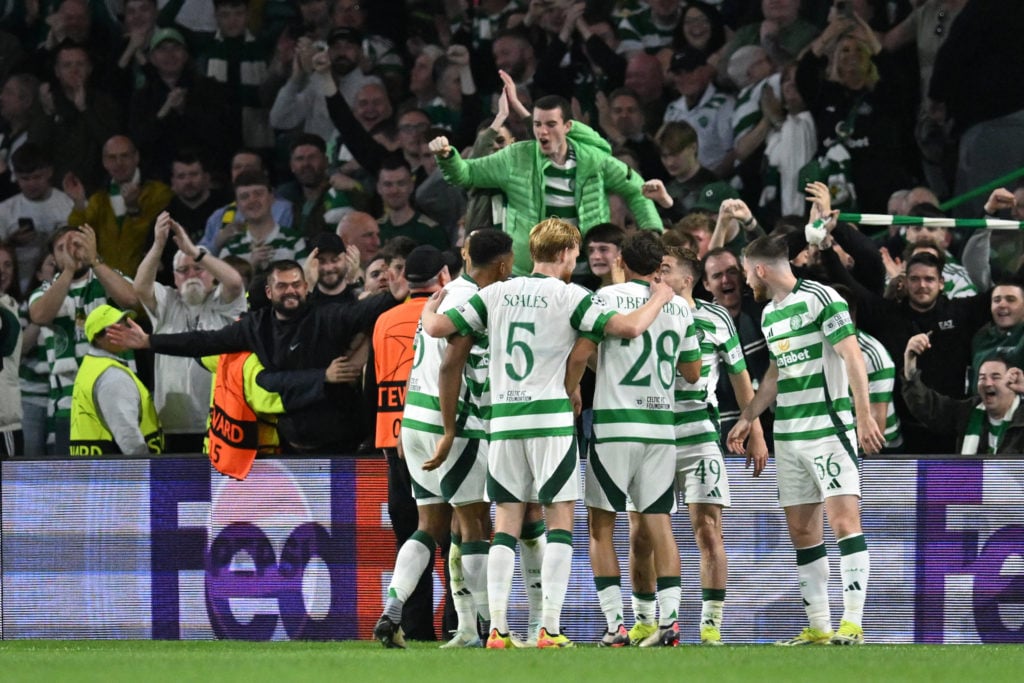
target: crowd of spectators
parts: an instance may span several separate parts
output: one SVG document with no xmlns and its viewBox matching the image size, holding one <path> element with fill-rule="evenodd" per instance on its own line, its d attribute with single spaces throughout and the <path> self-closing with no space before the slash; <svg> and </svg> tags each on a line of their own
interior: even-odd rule
<svg viewBox="0 0 1024 683">
<path fill-rule="evenodd" d="M 138 311 L 138 322 L 157 333 L 215 329 L 258 306 L 281 304 L 263 283 L 273 263 L 295 259 L 304 265 L 312 304 L 353 303 L 387 290 L 415 245 L 457 250 L 470 229 L 504 226 L 508 198 L 497 188 L 455 186 L 428 144 L 443 135 L 464 158 L 479 158 L 531 137 L 531 104 L 548 94 L 571 98 L 573 119 L 591 127 L 618 158 L 646 180 L 661 180 L 673 201 L 659 203 L 658 218 L 669 240 L 698 252 L 705 272 L 696 293 L 724 305 L 734 317 L 754 380 L 768 363 L 756 304 L 744 286 L 739 251 L 757 233 L 786 233 L 797 274 L 842 286 L 857 305 L 859 328 L 880 340 L 902 434 L 889 440 L 889 449 L 922 453 L 954 452 L 962 435 L 939 433 L 900 397 L 908 342 L 917 335 L 914 378 L 952 400 L 983 392 L 975 377 L 989 352 L 1000 351 L 1014 367 L 1024 362 L 1024 287 L 1018 279 L 1024 240 L 1006 231 L 859 226 L 830 220 L 823 238 L 805 234 L 808 183 L 823 182 L 831 209 L 938 218 L 943 202 L 1024 166 L 1024 3 L 1012 0 L 361 0 L 10 0 L 0 3 L 0 428 L 3 455 L 67 455 L 71 387 L 90 345 L 84 331 L 87 314 L 104 303 Z M 171 450 L 200 449 L 210 390 L 207 376 L 193 363 L 140 351 L 129 361 L 152 392 Z M 651 226 L 629 201 L 609 195 L 609 222 L 587 239 L 576 275 L 582 283 L 603 280 L 625 231 Z M 952 216 L 1024 219 L 1024 186 L 1016 180 L 956 203 Z M 366 400 L 355 429 L 343 442 L 373 444 L 372 400 Z M 356 336 L 346 354 L 345 382 L 366 362 L 366 340 Z M 728 381 L 719 387 L 725 434 L 732 411 Z"/>
</svg>

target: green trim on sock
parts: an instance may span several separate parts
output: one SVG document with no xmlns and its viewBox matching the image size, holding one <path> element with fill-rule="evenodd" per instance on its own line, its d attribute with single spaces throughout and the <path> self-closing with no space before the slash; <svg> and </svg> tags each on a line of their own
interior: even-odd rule
<svg viewBox="0 0 1024 683">
<path fill-rule="evenodd" d="M 433 538 L 428 534 L 420 530 L 416 530 L 411 535 L 409 539 L 419 542 L 426 547 L 432 556 L 436 550 L 436 544 Z"/>
<path fill-rule="evenodd" d="M 614 586 L 621 586 L 621 580 L 620 576 L 595 576 L 594 579 L 596 590 L 599 592 L 607 588 Z"/>
<path fill-rule="evenodd" d="M 726 589 L 712 589 L 702 588 L 702 601 L 724 601 L 726 597 Z"/>
<path fill-rule="evenodd" d="M 482 540 L 480 541 L 464 541 L 460 546 L 463 556 L 472 555 L 485 555 L 489 552 L 490 542 Z"/>
<path fill-rule="evenodd" d="M 491 542 L 491 546 L 504 546 L 509 548 L 515 550 L 517 543 L 517 539 L 511 535 L 501 532 L 496 532 Z"/>
<path fill-rule="evenodd" d="M 863 534 L 849 536 L 837 542 L 842 556 L 850 555 L 855 553 L 867 551 L 866 541 Z"/>
<path fill-rule="evenodd" d="M 796 549 L 796 562 L 798 566 L 807 565 L 827 556 L 827 551 L 823 542 L 819 545 L 807 548 L 800 548 Z"/>
<path fill-rule="evenodd" d="M 521 535 L 521 539 L 525 541 L 539 538 L 545 534 L 545 524 L 543 518 L 532 522 L 524 522 L 522 528 Z"/>
<path fill-rule="evenodd" d="M 656 593 L 641 593 L 633 592 L 632 596 L 638 600 L 643 601 L 656 601 Z"/>
<path fill-rule="evenodd" d="M 460 535 L 453 532 L 454 533 L 450 533 L 451 545 L 458 546 L 462 544 L 462 539 Z"/>
<path fill-rule="evenodd" d="M 658 577 L 656 580 L 656 588 L 659 592 L 663 590 L 681 586 L 681 577 L 677 575 L 678 576 Z"/>
<path fill-rule="evenodd" d="M 547 543 L 560 543 L 572 546 L 572 533 L 570 530 L 560 529 L 550 529 L 547 534 Z"/>
</svg>

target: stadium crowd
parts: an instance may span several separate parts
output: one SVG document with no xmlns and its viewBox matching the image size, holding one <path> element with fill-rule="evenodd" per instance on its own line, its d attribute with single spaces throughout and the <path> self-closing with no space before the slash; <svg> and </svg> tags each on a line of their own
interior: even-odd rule
<svg viewBox="0 0 1024 683">
<path fill-rule="evenodd" d="M 5 3 L 0 30 L 0 449 L 4 457 L 207 452 L 232 476 L 244 477 L 255 454 L 386 452 L 399 541 L 418 537 L 431 552 L 452 517 L 418 516 L 400 433 L 407 395 L 430 395 L 407 384 L 418 322 L 430 295 L 467 274 L 479 283 L 542 272 L 530 235 L 545 218 L 561 218 L 580 231 L 572 281 L 594 290 L 650 273 L 623 266 L 622 247 L 644 231 L 662 233 L 659 243 L 691 279 L 674 293 L 689 302 L 715 302 L 737 342 L 707 391 L 723 449 L 733 425 L 752 429 L 747 449 L 758 462 L 774 449 L 772 411 L 741 414 L 777 364 L 742 251 L 767 234 L 782 239 L 795 278 L 826 285 L 848 305 L 864 362 L 870 413 L 884 435 L 885 453 L 1016 453 L 1024 441 L 1024 413 L 1017 414 L 1024 362 L 1024 242 L 1016 231 L 936 226 L 904 219 L 880 228 L 839 221 L 838 213 L 1024 220 L 1024 104 L 1024 5 L 1014 0 L 478 0 L 29 0 Z M 600 375 L 580 367 L 576 427 L 584 454 L 601 411 Z M 512 516 L 523 553 L 537 536 L 540 511 L 529 507 Z M 508 264 L 490 232 L 473 260 L 470 234 L 493 228 L 510 236 Z M 758 278 L 777 287 L 772 248 L 761 247 Z M 549 531 L 564 499 L 546 500 Z M 488 326 L 459 319 L 463 335 Z M 474 517 L 456 515 L 469 539 Z M 531 359 L 534 344 L 508 339 Z"/>
</svg>

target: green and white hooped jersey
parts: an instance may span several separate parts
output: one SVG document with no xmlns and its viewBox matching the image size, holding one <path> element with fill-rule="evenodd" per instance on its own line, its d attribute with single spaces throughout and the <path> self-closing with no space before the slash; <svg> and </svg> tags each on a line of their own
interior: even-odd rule
<svg viewBox="0 0 1024 683">
<path fill-rule="evenodd" d="M 614 313 L 601 306 L 591 292 L 577 285 L 567 284 L 555 278 L 535 274 L 495 284 L 481 290 L 465 304 L 446 311 L 460 333 L 486 332 L 490 343 L 490 440 L 495 440 L 574 435 L 574 418 L 571 405 L 563 387 L 567 358 L 579 333 L 593 333 L 599 339 L 608 320 Z"/>
<path fill-rule="evenodd" d="M 291 229 L 276 225 L 267 237 L 260 241 L 262 245 L 271 247 L 272 251 L 271 261 L 286 259 L 301 259 L 308 255 L 305 239 L 301 234 Z M 247 229 L 230 239 L 222 248 L 219 257 L 236 256 L 251 262 L 251 255 L 257 245 Z"/>
<path fill-rule="evenodd" d="M 564 166 L 557 166 L 547 158 L 543 159 L 542 170 L 544 181 L 544 216 L 559 218 L 574 225 L 578 225 L 578 212 L 575 195 L 577 170 L 576 157 L 572 144 L 568 142 L 568 154 Z"/>
<path fill-rule="evenodd" d="M 870 403 L 887 403 L 885 426 L 879 425 L 883 432 L 887 448 L 899 447 L 902 443 L 899 419 L 895 412 L 893 398 L 896 371 L 894 362 L 888 351 L 879 340 L 858 329 L 856 333 L 858 342 L 865 363 Z"/>
<path fill-rule="evenodd" d="M 675 433 L 678 445 L 682 446 L 719 441 L 717 430 L 711 420 L 709 408 L 717 408 L 716 388 L 720 371 L 719 364 L 723 364 L 729 374 L 737 374 L 746 370 L 746 364 L 738 334 L 727 310 L 719 305 L 695 299 L 693 314 L 702 357 L 701 378 L 693 385 L 680 376 L 676 376 L 675 391 Z"/>
<path fill-rule="evenodd" d="M 736 96 L 735 108 L 732 113 L 732 123 L 734 140 L 737 140 L 756 127 L 763 117 L 760 106 L 760 100 L 766 87 L 772 89 L 776 96 L 781 98 L 781 73 L 775 73 L 742 89 Z"/>
<path fill-rule="evenodd" d="M 671 46 L 676 26 L 660 26 L 656 24 L 649 8 L 643 8 L 620 21 L 617 28 L 617 32 L 620 42 L 617 50 L 619 54 L 626 54 L 640 50 L 644 50 L 652 53 L 661 48 Z"/>
<path fill-rule="evenodd" d="M 769 352 L 779 371 L 777 404 L 774 433 L 775 441 L 806 441 L 832 436 L 844 438 L 853 427 L 852 406 L 848 377 L 844 363 L 832 346 L 855 332 L 847 304 L 831 287 L 800 279 L 792 291 L 780 302 L 770 301 L 762 313 L 762 326 Z"/>
<path fill-rule="evenodd" d="M 678 361 L 693 361 L 701 357 L 693 315 L 685 300 L 677 296 L 664 306 L 655 320 L 643 334 L 633 339 L 606 338 L 600 343 L 594 401 L 594 443 L 622 442 L 675 444 L 674 391 Z M 649 285 L 641 280 L 601 288 L 594 297 L 616 312 L 628 313 L 639 308 L 650 299 Z"/>
<path fill-rule="evenodd" d="M 423 333 L 421 324 L 417 329 L 413 344 L 413 364 L 410 374 L 403 418 L 403 427 L 436 434 L 444 434 L 439 402 L 439 373 L 447 347 L 447 340 L 433 338 Z M 457 412 L 458 435 L 470 438 L 486 438 L 485 423 L 481 416 L 480 399 L 486 385 L 486 346 L 487 340 L 485 336 L 477 339 L 466 365 Z M 468 275 L 464 275 L 445 286 L 446 296 L 440 305 L 439 312 L 444 312 L 466 303 L 480 288 Z M 471 391 L 475 383 L 477 392 L 467 401 L 467 377 Z"/>
<path fill-rule="evenodd" d="M 85 321 L 88 315 L 99 306 L 113 302 L 108 299 L 106 291 L 91 269 L 83 278 L 72 282 L 68 293 L 51 323 L 41 327 L 38 343 L 46 348 L 46 357 L 49 369 L 49 397 L 48 416 L 70 417 L 73 386 L 80 365 L 91 346 L 85 336 Z M 53 284 L 46 281 L 30 295 L 29 304 L 35 303 Z M 133 353 L 129 351 L 124 354 L 133 373 L 135 369 Z"/>
</svg>

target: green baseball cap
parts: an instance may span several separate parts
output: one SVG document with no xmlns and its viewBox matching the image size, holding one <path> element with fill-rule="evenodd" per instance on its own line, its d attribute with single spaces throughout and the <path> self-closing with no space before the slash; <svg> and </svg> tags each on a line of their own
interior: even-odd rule
<svg viewBox="0 0 1024 683">
<path fill-rule="evenodd" d="M 721 203 L 727 199 L 735 199 L 739 198 L 739 194 L 733 186 L 724 181 L 719 181 L 707 184 L 701 190 L 698 198 L 692 207 L 692 210 L 704 211 L 715 214 L 718 214 Z"/>
</svg>

